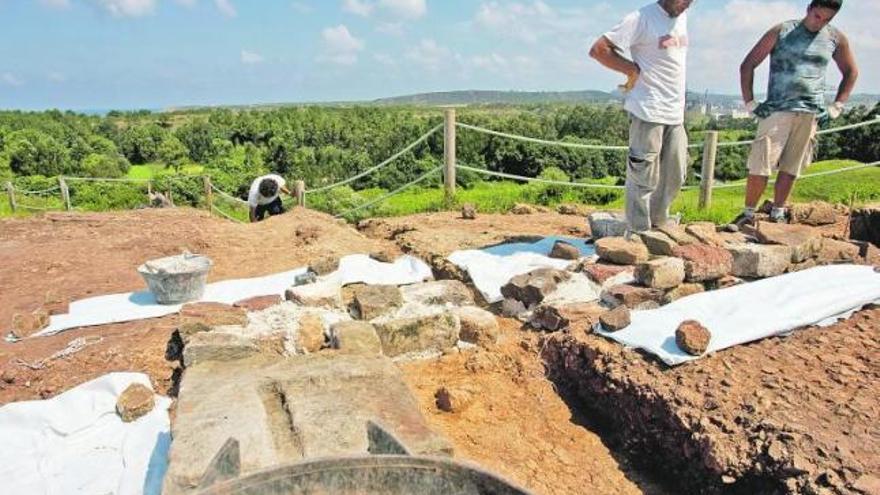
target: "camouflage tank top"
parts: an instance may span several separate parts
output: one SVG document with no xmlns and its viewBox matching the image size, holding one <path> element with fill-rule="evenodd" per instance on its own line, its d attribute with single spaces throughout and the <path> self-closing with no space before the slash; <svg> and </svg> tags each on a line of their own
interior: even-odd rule
<svg viewBox="0 0 880 495">
<path fill-rule="evenodd" d="M 838 47 L 838 31 L 829 25 L 818 32 L 810 32 L 799 19 L 782 23 L 778 41 L 771 54 L 769 87 L 767 100 L 756 109 L 755 114 L 764 119 L 774 112 L 784 111 L 803 112 L 824 114 L 826 110 L 825 89 L 827 67 Z"/>
</svg>

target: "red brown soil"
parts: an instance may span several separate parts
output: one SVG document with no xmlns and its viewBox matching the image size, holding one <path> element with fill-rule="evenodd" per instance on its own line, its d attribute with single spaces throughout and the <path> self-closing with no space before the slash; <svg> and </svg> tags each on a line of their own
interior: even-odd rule
<svg viewBox="0 0 880 495">
<path fill-rule="evenodd" d="M 709 493 L 735 490 L 739 493 L 859 493 L 854 487 L 869 484 L 880 468 L 880 309 L 868 309 L 828 328 L 802 330 L 786 338 L 773 338 L 723 351 L 687 365 L 671 368 L 595 335 L 559 335 L 548 341 L 546 356 L 554 381 L 579 393 L 583 405 L 612 423 L 623 449 L 638 456 L 650 452 L 657 466 L 692 489 L 699 487 Z"/>
</svg>

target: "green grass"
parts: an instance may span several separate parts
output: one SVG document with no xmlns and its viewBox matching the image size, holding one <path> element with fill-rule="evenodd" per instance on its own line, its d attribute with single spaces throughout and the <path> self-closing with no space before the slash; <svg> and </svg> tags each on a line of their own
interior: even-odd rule
<svg viewBox="0 0 880 495">
<path fill-rule="evenodd" d="M 153 179 L 161 172 L 168 170 L 165 165 L 158 163 L 150 163 L 148 164 L 131 166 L 127 175 L 126 178 L 133 179 Z M 204 167 L 200 165 L 190 164 L 182 167 L 181 170 L 181 175 L 197 175 L 203 173 Z"/>
</svg>

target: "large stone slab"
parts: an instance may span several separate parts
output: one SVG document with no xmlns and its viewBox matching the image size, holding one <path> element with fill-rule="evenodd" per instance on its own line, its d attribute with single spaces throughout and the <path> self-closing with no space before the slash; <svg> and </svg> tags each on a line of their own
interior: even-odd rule
<svg viewBox="0 0 880 495">
<path fill-rule="evenodd" d="M 539 304 L 557 288 L 558 284 L 571 278 L 571 274 L 565 271 L 546 268 L 542 268 L 513 278 L 505 285 L 501 288 L 501 292 L 504 297 L 521 303 L 527 308 L 531 308 Z"/>
<path fill-rule="evenodd" d="M 781 275 L 787 271 L 791 264 L 791 248 L 787 246 L 775 245 L 743 244 L 729 247 L 729 251 L 733 257 L 733 267 L 732 274 L 737 277 L 752 278 L 763 278 Z"/>
<path fill-rule="evenodd" d="M 731 273 L 733 261 L 731 254 L 726 249 L 702 244 L 689 244 L 680 246 L 674 250 L 674 255 L 685 260 L 686 281 L 691 282 L 702 282 L 716 280 Z"/>
<path fill-rule="evenodd" d="M 686 232 L 685 228 L 675 223 L 670 222 L 656 229 L 671 238 L 672 240 L 681 245 L 685 245 L 697 243 L 699 242 L 699 240 Z"/>
<path fill-rule="evenodd" d="M 658 289 L 670 289 L 678 286 L 684 282 L 685 276 L 685 263 L 682 259 L 670 257 L 663 257 L 643 263 L 637 266 L 635 272 L 635 278 L 638 283 L 647 287 Z"/>
<path fill-rule="evenodd" d="M 849 242 L 826 238 L 822 242 L 822 246 L 817 257 L 817 261 L 821 264 L 850 263 L 858 261 L 861 257 L 861 248 L 857 245 Z"/>
<path fill-rule="evenodd" d="M 426 282 L 401 287 L 400 289 L 402 296 L 404 302 L 432 305 L 469 306 L 474 305 L 474 299 L 473 294 L 469 288 L 463 283 L 457 280 L 442 280 L 438 281 Z"/>
<path fill-rule="evenodd" d="M 608 237 L 599 240 L 595 243 L 597 256 L 603 261 L 621 265 L 633 265 L 645 262 L 649 259 L 649 253 L 647 248 L 643 243 L 625 239 L 622 237 Z"/>
<path fill-rule="evenodd" d="M 704 244 L 719 247 L 724 246 L 724 239 L 718 234 L 716 226 L 710 222 L 698 222 L 696 223 L 690 224 L 685 227 L 685 232 Z"/>
<path fill-rule="evenodd" d="M 615 307 L 623 305 L 631 309 L 643 309 L 649 307 L 657 307 L 664 301 L 665 293 L 663 290 L 635 286 L 628 284 L 624 284 L 609 288 L 602 293 L 602 300 L 607 303 Z"/>
<path fill-rule="evenodd" d="M 354 306 L 358 318 L 369 321 L 392 312 L 403 305 L 403 297 L 401 291 L 397 286 L 385 285 L 368 285 L 359 287 L 354 292 Z"/>
<path fill-rule="evenodd" d="M 382 355 L 382 349 L 380 340 L 374 326 L 368 322 L 358 321 L 351 321 L 349 322 L 341 322 L 333 325 L 330 329 L 330 347 L 346 354 L 355 354 L 371 356 L 375 356 Z"/>
<path fill-rule="evenodd" d="M 251 339 L 230 333 L 216 332 L 204 332 L 191 335 L 183 350 L 183 363 L 187 368 L 208 362 L 228 362 L 247 358 L 259 353 L 259 348 Z"/>
<path fill-rule="evenodd" d="M 320 307 L 338 309 L 343 307 L 341 288 L 337 283 L 330 281 L 322 281 L 313 284 L 303 285 L 292 287 L 287 290 L 285 294 L 286 300 L 290 301 L 302 306 L 311 307 Z"/>
<path fill-rule="evenodd" d="M 792 223 L 796 223 L 814 226 L 830 225 L 836 223 L 838 216 L 834 206 L 828 203 L 819 201 L 806 204 L 796 204 L 791 206 L 790 211 L 791 219 Z"/>
<path fill-rule="evenodd" d="M 499 326 L 495 315 L 488 311 L 474 306 L 460 307 L 456 311 L 460 321 L 461 326 L 460 335 L 461 340 L 467 342 L 486 348 L 490 348 L 498 342 L 499 332 Z"/>
<path fill-rule="evenodd" d="M 582 332 L 587 333 L 591 332 L 593 326 L 608 309 L 595 302 L 586 303 L 548 304 L 540 306 L 534 311 L 528 323 L 535 329 L 553 332 L 568 329 L 575 332 Z"/>
<path fill-rule="evenodd" d="M 575 267 L 575 271 L 582 273 L 588 277 L 592 281 L 599 285 L 603 285 L 610 280 L 616 277 L 629 275 L 633 275 L 634 267 L 602 263 L 595 263 L 589 262 L 579 264 Z"/>
<path fill-rule="evenodd" d="M 672 256 L 674 250 L 679 244 L 673 240 L 667 235 L 658 231 L 651 231 L 640 234 L 641 239 L 651 254 L 659 256 Z"/>
<path fill-rule="evenodd" d="M 761 222 L 758 226 L 755 233 L 758 240 L 764 244 L 770 244 L 783 245 L 792 248 L 792 263 L 801 263 L 816 256 L 821 249 L 822 241 L 821 233 L 814 228 L 803 225 L 778 224 L 769 222 Z"/>
<path fill-rule="evenodd" d="M 459 340 L 460 332 L 460 322 L 454 311 L 450 310 L 425 315 L 374 321 L 377 333 L 382 344 L 382 350 L 386 356 L 394 357 L 409 353 L 428 351 L 441 351 L 455 346 Z"/>
<path fill-rule="evenodd" d="M 627 224 L 624 215 L 620 213 L 598 212 L 588 215 L 588 222 L 590 227 L 592 238 L 596 240 L 608 237 L 619 237 L 625 235 L 627 228 Z"/>
<path fill-rule="evenodd" d="M 189 494 L 193 492 L 213 457 L 230 437 L 240 443 L 241 475 L 246 476 L 269 468 L 318 458 L 368 454 L 370 442 L 367 432 L 367 421 L 374 421 L 384 426 L 415 455 L 442 456 L 451 455 L 452 447 L 445 439 L 431 431 L 396 367 L 387 358 L 337 354 L 300 357 L 278 361 L 256 358 L 228 363 L 210 363 L 187 370 L 182 379 L 175 420 L 172 427 L 172 442 L 163 493 L 167 495 Z"/>
</svg>

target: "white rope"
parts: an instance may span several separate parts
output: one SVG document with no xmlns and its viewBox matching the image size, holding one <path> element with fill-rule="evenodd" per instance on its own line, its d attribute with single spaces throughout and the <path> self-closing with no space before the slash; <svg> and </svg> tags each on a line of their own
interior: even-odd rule
<svg viewBox="0 0 880 495">
<path fill-rule="evenodd" d="M 77 177 L 65 177 L 64 179 L 68 181 L 95 182 L 119 182 L 138 183 L 142 183 L 151 182 L 155 179 L 146 179 L 124 178 L 99 178 Z"/>
<path fill-rule="evenodd" d="M 568 182 L 536 178 L 532 178 L 511 174 L 500 172 L 496 172 L 457 164 L 456 168 L 463 170 L 501 178 L 511 179 L 513 180 L 563 186 L 583 188 L 603 189 L 624 190 L 625 186 Z"/>
<path fill-rule="evenodd" d="M 624 150 L 628 150 L 629 146 L 593 145 L 589 144 L 569 142 L 553 141 L 535 138 L 501 132 L 459 122 L 455 126 L 490 135 L 543 145 L 580 149 L 599 150 L 613 150 L 617 151 Z"/>
<path fill-rule="evenodd" d="M 861 122 L 830 129 L 822 130 L 817 133 L 818 135 L 822 135 L 840 132 L 873 125 L 880 124 L 880 117 L 875 119 Z"/>
<path fill-rule="evenodd" d="M 212 184 L 211 186 L 212 190 L 224 197 L 229 199 L 240 204 L 248 205 L 248 202 L 241 199 L 233 196 L 221 190 Z"/>
<path fill-rule="evenodd" d="M 802 175 L 797 179 L 799 180 L 832 175 L 871 168 L 880 166 L 880 162 L 872 162 L 874 163 L 865 164 L 828 171 Z M 722 189 L 739 188 L 747 186 L 745 181 L 738 181 L 736 182 L 717 185 L 713 186 L 713 190 Z M 696 189 L 700 186 L 689 186 L 682 189 Z M 776 179 L 769 181 L 769 184 L 775 184 Z"/>
<path fill-rule="evenodd" d="M 224 217 L 232 221 L 243 224 L 246 223 L 242 221 L 227 214 L 215 206 L 212 205 L 212 210 Z"/>
<path fill-rule="evenodd" d="M 48 189 L 35 191 L 29 190 L 20 189 L 14 186 L 13 185 L 13 189 L 17 192 L 27 195 L 43 195 L 60 190 L 60 186 L 55 186 Z"/>
<path fill-rule="evenodd" d="M 383 162 L 354 176 L 339 182 L 333 184 L 310 190 L 305 190 L 306 194 L 314 194 L 346 185 L 351 183 L 359 179 L 367 176 L 393 162 L 425 141 L 431 136 L 443 128 L 442 124 L 432 129 L 404 148 Z"/>
<path fill-rule="evenodd" d="M 393 191 L 373 200 L 344 212 L 336 215 L 335 218 L 341 218 L 356 212 L 370 207 L 376 204 L 384 201 L 423 181 L 441 170 L 443 168 L 438 166 L 425 174 Z"/>
</svg>

